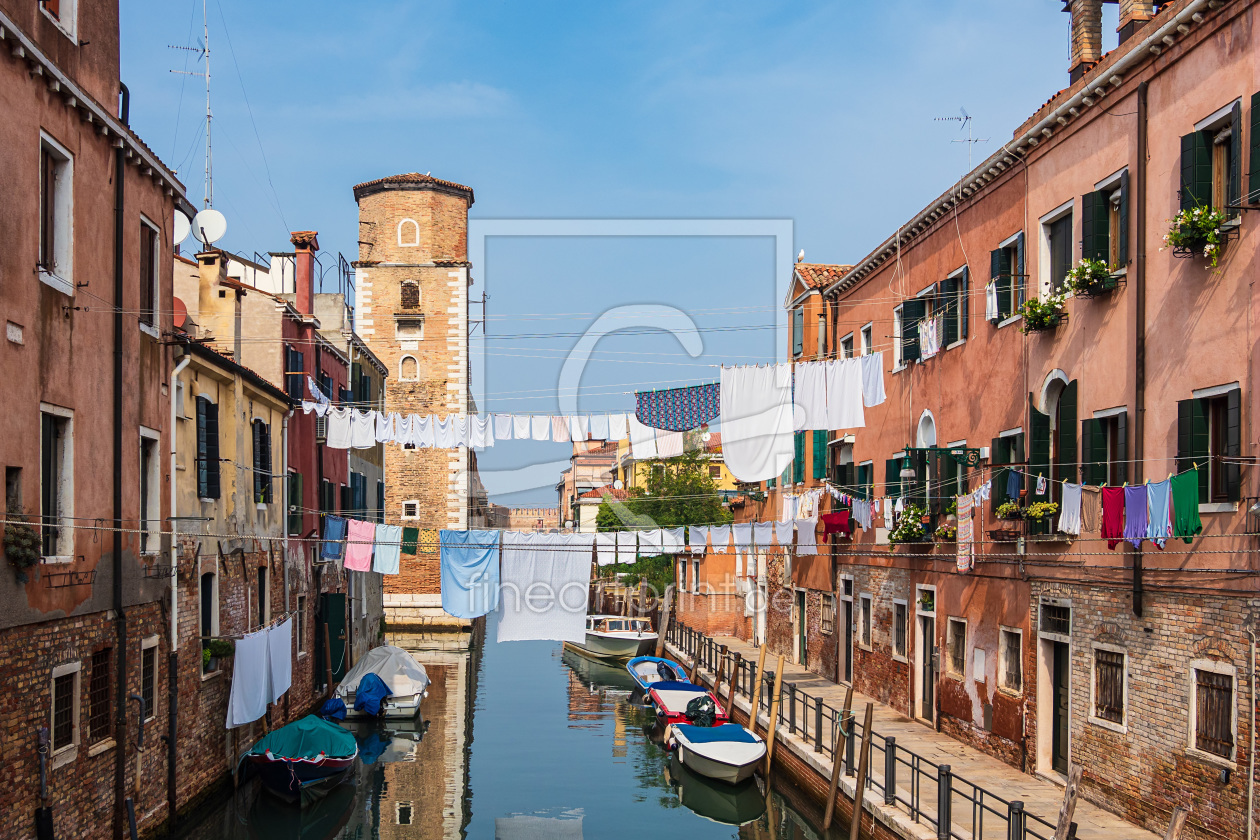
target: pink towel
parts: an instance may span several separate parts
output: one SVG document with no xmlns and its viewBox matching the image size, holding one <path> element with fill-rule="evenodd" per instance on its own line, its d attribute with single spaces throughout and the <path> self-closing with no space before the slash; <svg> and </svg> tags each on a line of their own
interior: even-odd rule
<svg viewBox="0 0 1260 840">
<path fill-rule="evenodd" d="M 351 519 L 348 522 L 348 529 L 344 565 L 344 569 L 356 571 L 370 571 L 372 567 L 372 559 L 376 525 L 372 522 L 368 522 Z"/>
</svg>

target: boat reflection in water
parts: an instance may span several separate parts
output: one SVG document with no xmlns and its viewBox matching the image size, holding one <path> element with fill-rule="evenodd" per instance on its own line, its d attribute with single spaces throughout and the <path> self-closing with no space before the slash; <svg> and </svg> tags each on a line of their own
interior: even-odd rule
<svg viewBox="0 0 1260 840">
<path fill-rule="evenodd" d="M 281 803 L 269 796 L 255 796 L 249 811 L 248 822 L 251 840 L 329 840 L 338 836 L 353 814 L 358 792 L 355 783 L 345 783 L 334 788 L 323 798 L 307 807 Z"/>
<path fill-rule="evenodd" d="M 766 799 L 759 779 L 750 779 L 737 785 L 731 785 L 715 782 L 692 771 L 680 762 L 675 754 L 671 756 L 664 773 L 667 782 L 672 786 L 684 807 L 709 820 L 729 825 L 742 826 L 760 818 L 766 812 Z"/>
</svg>

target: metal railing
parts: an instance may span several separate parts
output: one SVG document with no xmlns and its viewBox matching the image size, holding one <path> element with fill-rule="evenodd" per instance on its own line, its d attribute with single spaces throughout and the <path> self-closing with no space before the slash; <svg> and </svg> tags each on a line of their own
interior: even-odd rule
<svg viewBox="0 0 1260 840">
<path fill-rule="evenodd" d="M 924 822 L 935 830 L 938 840 L 976 840 L 988 837 L 1004 837 L 1008 840 L 1053 840 L 1055 825 L 1026 810 L 1021 800 L 1008 800 L 952 772 L 951 765 L 938 764 L 896 743 L 895 736 L 883 736 L 871 729 L 871 769 L 867 776 L 866 788 L 878 792 L 887 806 L 899 805 L 916 822 Z M 801 690 L 793 682 L 781 681 L 777 730 L 785 730 L 834 763 L 842 724 L 851 737 L 844 738 L 842 762 L 846 776 L 856 776 L 858 743 L 864 738 L 863 728 L 854 711 L 842 722 L 843 711 Z M 667 630 L 667 640 L 713 675 L 730 656 L 726 646 L 676 620 Z M 727 665 L 720 697 L 724 699 L 733 679 L 736 693 L 751 702 L 756 681 L 756 662 L 741 659 L 733 676 Z M 768 667 L 763 677 L 758 714 L 770 714 L 774 674 Z"/>
</svg>

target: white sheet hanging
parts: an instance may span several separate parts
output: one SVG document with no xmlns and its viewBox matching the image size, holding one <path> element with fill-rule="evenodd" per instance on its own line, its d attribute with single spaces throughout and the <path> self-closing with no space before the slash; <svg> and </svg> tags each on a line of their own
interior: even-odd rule
<svg viewBox="0 0 1260 840">
<path fill-rule="evenodd" d="M 384 412 L 378 412 L 376 418 L 375 438 L 377 442 L 391 442 L 396 438 L 395 425 L 397 414 L 388 414 Z"/>
<path fill-rule="evenodd" d="M 594 440 L 610 440 L 610 431 L 609 418 L 607 414 L 594 414 L 589 417 L 590 423 L 590 438 Z"/>
<path fill-rule="evenodd" d="M 780 547 L 787 548 L 791 547 L 793 543 L 793 532 L 795 524 L 794 520 L 774 522 L 775 537 Z"/>
<path fill-rule="evenodd" d="M 226 724 L 229 729 L 249 723 L 260 718 L 265 714 L 269 700 L 270 678 L 268 634 L 266 629 L 235 640 L 232 674 Z"/>
<path fill-rule="evenodd" d="M 802 518 L 795 521 L 797 536 L 797 555 L 817 555 L 816 536 L 817 519 L 813 518 Z"/>
<path fill-rule="evenodd" d="M 598 532 L 595 536 L 595 542 L 597 561 L 598 565 L 603 566 L 615 563 L 617 559 L 616 554 L 616 532 Z"/>
<path fill-rule="evenodd" d="M 655 459 L 659 457 L 656 442 L 656 430 L 639 423 L 637 418 L 631 417 L 629 421 L 629 432 L 633 458 L 638 461 Z"/>
<path fill-rule="evenodd" d="M 617 539 L 617 555 L 618 563 L 627 564 L 636 562 L 637 558 L 637 545 L 636 534 L 631 531 L 619 531 Z"/>
<path fill-rule="evenodd" d="M 531 436 L 534 441 L 547 441 L 551 440 L 551 417 L 546 415 L 535 415 L 530 418 L 531 426 Z"/>
<path fill-rule="evenodd" d="M 456 415 L 450 414 L 443 418 L 433 417 L 433 446 L 437 448 L 457 448 L 461 442 L 458 433 L 456 421 Z"/>
<path fill-rule="evenodd" d="M 426 448 L 432 448 L 436 446 L 437 418 L 433 415 L 413 415 L 413 438 L 417 447 Z"/>
<path fill-rule="evenodd" d="M 824 430 L 828 428 L 828 366 L 835 363 L 815 362 L 804 362 L 795 364 L 794 402 L 794 430 Z"/>
<path fill-rule="evenodd" d="M 753 523 L 737 523 L 732 526 L 732 535 L 736 553 L 745 553 L 751 550 L 753 546 Z"/>
<path fill-rule="evenodd" d="M 551 416 L 551 440 L 554 442 L 567 442 L 571 441 L 567 418 L 563 416 Z"/>
<path fill-rule="evenodd" d="M 871 407 L 882 404 L 886 398 L 884 383 L 884 363 L 882 350 L 861 357 L 862 373 L 863 403 L 865 407 Z"/>
<path fill-rule="evenodd" d="M 828 400 L 827 411 L 827 428 L 831 430 L 840 430 L 865 427 L 863 404 L 864 400 L 863 385 L 863 363 L 861 359 L 855 358 L 832 361 L 827 363 Z"/>
<path fill-rule="evenodd" d="M 685 438 L 685 433 L 676 431 L 670 431 L 656 430 L 656 437 L 657 457 L 662 458 L 670 458 L 679 457 L 684 454 Z"/>
<path fill-rule="evenodd" d="M 639 547 L 639 554 L 646 556 L 656 556 L 664 553 L 663 548 L 663 537 L 661 529 L 651 529 L 637 532 Z"/>
<path fill-rule="evenodd" d="M 571 440 L 580 442 L 587 441 L 589 430 L 589 423 L 588 418 L 584 415 L 571 415 L 566 418 L 569 425 L 569 433 Z"/>
<path fill-rule="evenodd" d="M 267 632 L 269 688 L 269 701 L 274 704 L 291 688 L 292 675 L 292 637 L 293 619 L 289 618 L 281 623 L 270 628 Z"/>
<path fill-rule="evenodd" d="M 513 415 L 512 419 L 513 427 L 513 439 L 518 440 L 527 440 L 532 439 L 531 426 L 532 428 L 532 418 L 527 415 Z"/>
<path fill-rule="evenodd" d="M 344 407 L 333 407 L 328 411 L 326 430 L 326 444 L 329 448 L 338 449 L 347 449 L 351 447 L 352 437 L 351 418 L 352 410 Z"/>
<path fill-rule="evenodd" d="M 688 541 L 691 552 L 702 552 L 706 551 L 710 530 L 710 526 L 700 526 L 694 525 L 688 527 Z"/>
<path fill-rule="evenodd" d="M 468 446 L 478 449 L 495 446 L 495 437 L 492 426 L 492 418 L 488 415 L 473 415 L 469 417 Z"/>
<path fill-rule="evenodd" d="M 376 411 L 367 411 L 353 410 L 351 420 L 351 447 L 358 449 L 373 448 L 376 444 Z"/>
<path fill-rule="evenodd" d="M 794 456 L 791 392 L 791 365 L 782 364 L 762 367 L 721 368 L 720 397 L 723 452 L 726 466 L 739 482 L 757 482 L 776 477 L 791 463 Z"/>
<path fill-rule="evenodd" d="M 774 523 L 770 522 L 758 522 L 753 524 L 753 540 L 757 549 L 764 549 L 770 547 L 774 532 Z"/>
<path fill-rule="evenodd" d="M 624 413 L 616 413 L 608 415 L 609 423 L 609 440 L 619 441 L 625 439 L 628 435 L 628 415 Z"/>
<path fill-rule="evenodd" d="M 662 548 L 665 554 L 676 554 L 684 550 L 685 544 L 685 527 L 677 527 L 675 528 L 662 530 Z"/>
<path fill-rule="evenodd" d="M 728 553 L 732 529 L 730 525 L 712 525 L 709 531 L 714 553 Z"/>
<path fill-rule="evenodd" d="M 504 534 L 501 563 L 501 596 L 498 619 L 497 641 L 540 640 L 584 642 L 588 591 L 592 562 L 590 551 L 574 550 L 568 534 Z"/>
<path fill-rule="evenodd" d="M 499 414 L 497 413 L 493 415 L 494 419 L 494 435 L 497 440 L 512 440 L 514 436 L 513 431 L 513 417 L 509 414 Z"/>
</svg>

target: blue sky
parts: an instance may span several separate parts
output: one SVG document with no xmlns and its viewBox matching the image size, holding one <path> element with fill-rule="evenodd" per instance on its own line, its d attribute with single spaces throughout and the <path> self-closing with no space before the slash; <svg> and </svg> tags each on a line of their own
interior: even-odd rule
<svg viewBox="0 0 1260 840">
<path fill-rule="evenodd" d="M 979 161 L 1068 79 L 1068 21 L 1058 0 L 883 0 L 879 2 L 459 3 L 267 3 L 209 0 L 215 116 L 215 206 L 229 218 L 224 247 L 247 254 L 288 249 L 289 230 L 317 229 L 323 249 L 355 259 L 356 213 L 351 186 L 387 174 L 419 170 L 475 188 L 475 218 L 768 218 L 793 220 L 795 243 L 811 262 L 853 262 L 963 174 L 968 156 L 955 124 L 933 121 L 965 107 L 972 117 Z M 768 361 L 775 357 L 774 248 L 770 239 L 496 239 L 473 277 L 491 294 L 483 410 L 558 411 L 554 387 L 572 337 L 521 338 L 542 332 L 579 333 L 609 307 L 652 302 L 689 311 L 702 332 L 703 354 L 693 359 L 667 334 L 605 337 L 582 379 L 581 410 L 631 410 L 633 387 L 713 380 L 718 363 Z M 181 176 L 198 205 L 202 194 L 204 92 L 199 78 L 176 75 L 187 55 L 166 46 L 199 43 L 201 0 L 123 3 L 123 78 L 131 89 L 131 124 Z M 567 457 L 564 445 L 508 443 L 480 457 L 490 490 L 508 503 L 554 503 L 554 468 L 521 469 Z"/>
</svg>

